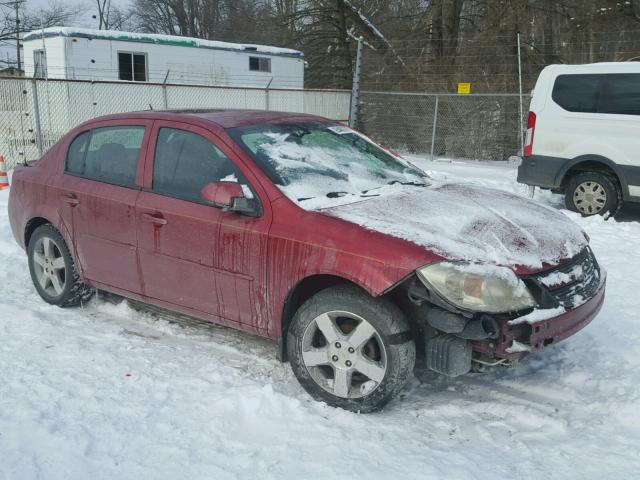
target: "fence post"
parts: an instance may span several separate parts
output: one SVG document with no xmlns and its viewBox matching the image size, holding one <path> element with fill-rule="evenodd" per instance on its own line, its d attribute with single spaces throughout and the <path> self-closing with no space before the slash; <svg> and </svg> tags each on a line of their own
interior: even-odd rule
<svg viewBox="0 0 640 480">
<path fill-rule="evenodd" d="M 435 143 L 437 128 L 437 123 L 439 107 L 439 95 L 435 95 L 435 102 L 433 122 L 432 131 L 432 137 L 430 155 L 430 160 L 433 161 L 434 159 L 434 151 Z"/>
<path fill-rule="evenodd" d="M 31 84 L 32 82 L 32 99 L 34 112 L 35 132 L 35 138 L 39 154 L 42 157 L 43 151 L 42 132 L 41 127 L 39 106 L 39 102 L 37 88 L 37 82 L 35 78 L 33 78 Z"/>
<path fill-rule="evenodd" d="M 356 59 L 354 73 L 353 77 L 351 99 L 349 121 L 349 125 L 353 128 L 357 128 L 360 99 L 360 85 L 363 49 L 363 37 L 358 38 Z"/>
<path fill-rule="evenodd" d="M 167 70 L 167 72 L 164 78 L 162 86 L 163 100 L 163 104 L 164 110 L 168 110 L 168 104 L 167 87 L 166 83 L 170 72 L 170 70 Z"/>
<path fill-rule="evenodd" d="M 273 76 L 272 76 L 265 88 L 265 109 L 267 112 L 270 108 L 270 86 L 273 80 Z"/>
<path fill-rule="evenodd" d="M 519 84 L 519 120 L 518 124 L 520 132 L 520 139 L 521 147 L 520 154 L 524 156 L 524 145 L 523 108 L 522 74 L 521 56 L 520 33 L 519 31 L 517 34 L 517 42 L 518 62 Z"/>
</svg>

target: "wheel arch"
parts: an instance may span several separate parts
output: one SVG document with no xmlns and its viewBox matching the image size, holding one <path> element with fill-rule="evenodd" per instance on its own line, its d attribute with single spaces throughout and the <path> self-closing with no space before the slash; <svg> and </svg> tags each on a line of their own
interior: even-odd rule
<svg viewBox="0 0 640 480">
<path fill-rule="evenodd" d="M 302 279 L 292 287 L 286 296 L 282 311 L 280 322 L 281 331 L 278 342 L 278 359 L 285 363 L 288 359 L 286 342 L 289 327 L 292 319 L 299 308 L 304 302 L 320 291 L 333 286 L 345 284 L 354 285 L 360 288 L 364 291 L 367 291 L 364 287 L 347 278 L 332 274 L 313 274 Z"/>
<path fill-rule="evenodd" d="M 25 226 L 23 234 L 24 242 L 25 247 L 28 248 L 30 239 L 37 228 L 43 225 L 48 224 L 54 224 L 51 221 L 43 217 L 34 217 L 27 221 Z"/>
<path fill-rule="evenodd" d="M 584 155 L 575 158 L 566 164 L 564 168 L 559 174 L 561 189 L 564 192 L 569 181 L 572 176 L 578 173 L 587 172 L 600 172 L 608 175 L 618 184 L 624 200 L 626 200 L 629 194 L 627 182 L 624 174 L 616 163 L 605 157 L 597 155 Z"/>
</svg>

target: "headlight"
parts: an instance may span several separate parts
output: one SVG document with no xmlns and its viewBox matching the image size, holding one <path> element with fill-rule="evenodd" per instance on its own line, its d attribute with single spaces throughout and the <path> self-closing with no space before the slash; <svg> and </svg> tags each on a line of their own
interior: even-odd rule
<svg viewBox="0 0 640 480">
<path fill-rule="evenodd" d="M 426 286 L 434 290 L 458 308 L 474 311 L 490 313 L 500 313 L 513 312 L 532 307 L 537 304 L 522 281 L 517 277 L 513 271 L 505 267 L 465 263 L 442 262 L 423 267 L 417 270 L 417 275 Z"/>
</svg>

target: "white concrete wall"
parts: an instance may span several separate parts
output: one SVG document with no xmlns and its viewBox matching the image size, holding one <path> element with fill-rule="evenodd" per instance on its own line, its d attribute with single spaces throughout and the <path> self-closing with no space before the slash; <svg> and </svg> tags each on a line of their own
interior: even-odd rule
<svg viewBox="0 0 640 480">
<path fill-rule="evenodd" d="M 61 37 L 45 38 L 49 77 L 85 80 L 118 80 L 118 52 L 144 53 L 147 57 L 148 82 L 163 82 L 169 71 L 168 82 L 207 85 L 251 86 L 265 87 L 273 77 L 271 88 L 303 88 L 304 70 L 304 59 L 249 52 L 238 52 L 203 48 L 110 40 Z M 24 41 L 26 75 L 33 76 L 33 50 L 42 49 L 42 39 Z M 249 60 L 251 56 L 267 57 L 271 59 L 271 72 L 258 72 L 249 70 Z"/>
</svg>

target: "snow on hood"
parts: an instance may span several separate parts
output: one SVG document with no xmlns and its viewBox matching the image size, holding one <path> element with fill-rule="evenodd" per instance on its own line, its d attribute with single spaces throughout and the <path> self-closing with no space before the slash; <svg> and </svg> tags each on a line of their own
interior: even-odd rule
<svg viewBox="0 0 640 480">
<path fill-rule="evenodd" d="M 450 183 L 408 189 L 398 193 L 369 198 L 359 202 L 335 206 L 319 210 L 323 213 L 360 225 L 366 228 L 413 242 L 449 259 L 483 262 L 500 265 L 539 268 L 545 263 L 556 264 L 561 260 L 576 256 L 587 244 L 581 228 L 563 214 L 536 202 L 502 191 L 465 184 L 454 184 Z"/>
</svg>

